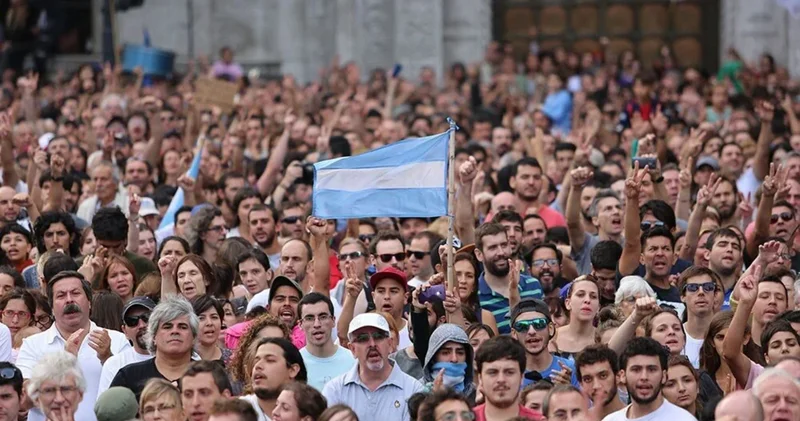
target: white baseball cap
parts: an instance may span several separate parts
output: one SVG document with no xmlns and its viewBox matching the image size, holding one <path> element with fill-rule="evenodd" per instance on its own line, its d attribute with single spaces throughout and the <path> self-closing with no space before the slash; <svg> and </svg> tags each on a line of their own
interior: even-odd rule
<svg viewBox="0 0 800 421">
<path fill-rule="evenodd" d="M 143 197 L 145 198 L 141 198 L 141 204 L 139 214 L 142 217 L 153 215 L 158 215 L 159 212 L 152 198 Z"/>
<path fill-rule="evenodd" d="M 364 313 L 355 317 L 350 323 L 348 331 L 348 339 L 352 340 L 353 333 L 358 330 L 365 327 L 373 327 L 383 331 L 391 335 L 391 331 L 387 320 L 382 316 L 375 313 Z"/>
<path fill-rule="evenodd" d="M 49 132 L 42 135 L 38 138 L 38 142 L 40 149 L 45 150 L 47 150 L 48 147 L 53 138 L 55 138 L 55 134 Z"/>
</svg>

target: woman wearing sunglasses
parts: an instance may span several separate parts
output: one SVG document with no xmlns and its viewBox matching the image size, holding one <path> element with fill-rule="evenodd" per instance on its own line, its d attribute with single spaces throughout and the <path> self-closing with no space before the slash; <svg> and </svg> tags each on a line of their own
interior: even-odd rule
<svg viewBox="0 0 800 421">
<path fill-rule="evenodd" d="M 557 329 L 555 337 L 551 344 L 555 346 L 554 353 L 566 358 L 579 352 L 588 346 L 594 344 L 595 333 L 594 320 L 599 310 L 599 288 L 595 277 L 591 275 L 585 275 L 575 279 L 568 290 L 565 305 L 569 313 L 569 323 Z"/>
<path fill-rule="evenodd" d="M 3 295 L 0 299 L 0 314 L 2 314 L 2 323 L 7 326 L 10 332 L 13 343 L 12 350 L 12 362 L 15 361 L 22 341 L 16 341 L 15 338 L 21 330 L 32 325 L 34 320 L 33 317 L 36 311 L 36 303 L 32 295 L 26 290 L 20 288 L 16 288 Z"/>
</svg>

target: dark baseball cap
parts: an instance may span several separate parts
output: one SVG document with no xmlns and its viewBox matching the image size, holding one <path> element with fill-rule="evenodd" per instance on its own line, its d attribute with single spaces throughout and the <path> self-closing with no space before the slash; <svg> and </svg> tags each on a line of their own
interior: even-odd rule
<svg viewBox="0 0 800 421">
<path fill-rule="evenodd" d="M 296 282 L 284 276 L 277 276 L 273 281 L 271 285 L 268 299 L 268 303 L 272 301 L 277 290 L 282 286 L 289 286 L 293 288 L 298 291 L 300 298 L 302 298 L 304 294 L 303 295 L 302 287 Z"/>
<path fill-rule="evenodd" d="M 148 311 L 152 311 L 156 305 L 154 301 L 148 297 L 145 296 L 133 297 L 123 308 L 122 315 L 123 319 L 125 318 L 129 310 L 135 307 L 142 307 L 148 310 Z"/>
<path fill-rule="evenodd" d="M 531 298 L 524 298 L 511 310 L 509 317 L 512 324 L 520 314 L 527 312 L 538 312 L 544 315 L 548 322 L 552 321 L 548 305 L 542 300 Z"/>
<path fill-rule="evenodd" d="M 402 271 L 392 266 L 388 266 L 372 275 L 369 280 L 370 286 L 373 291 L 379 282 L 385 279 L 391 279 L 399 283 L 406 290 L 408 289 L 407 280 L 407 275 Z"/>
</svg>

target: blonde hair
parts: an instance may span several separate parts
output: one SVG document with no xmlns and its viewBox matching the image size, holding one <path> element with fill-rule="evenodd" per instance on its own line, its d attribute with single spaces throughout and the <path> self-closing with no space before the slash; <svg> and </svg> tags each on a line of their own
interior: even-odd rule
<svg viewBox="0 0 800 421">
<path fill-rule="evenodd" d="M 377 311 L 377 315 L 378 314 L 385 318 L 389 326 L 391 333 L 391 338 L 394 344 L 396 350 L 399 346 L 399 330 L 397 325 L 393 317 L 387 312 Z"/>
<path fill-rule="evenodd" d="M 139 414 L 144 414 L 144 408 L 145 404 L 152 400 L 158 399 L 160 396 L 165 395 L 171 398 L 176 407 L 176 411 L 182 411 L 181 397 L 179 389 L 177 387 L 165 380 L 160 378 L 153 378 L 148 381 L 141 393 L 139 401 Z"/>
</svg>

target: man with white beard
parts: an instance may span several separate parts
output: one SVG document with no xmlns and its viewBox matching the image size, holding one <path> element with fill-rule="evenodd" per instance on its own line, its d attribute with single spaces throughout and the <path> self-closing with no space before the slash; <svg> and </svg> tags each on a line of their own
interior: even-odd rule
<svg viewBox="0 0 800 421">
<path fill-rule="evenodd" d="M 378 313 L 366 313 L 356 316 L 350 323 L 347 335 L 350 349 L 357 360 L 357 364 L 349 371 L 327 382 L 322 390 L 329 406 L 344 404 L 352 408 L 358 418 L 363 420 L 374 419 L 379 410 L 381 421 L 406 421 L 410 417 L 407 405 L 408 398 L 415 393 L 423 391 L 423 385 L 415 379 L 404 373 L 399 366 L 389 359 L 393 344 L 390 338 L 391 332 L 387 320 Z"/>
</svg>

